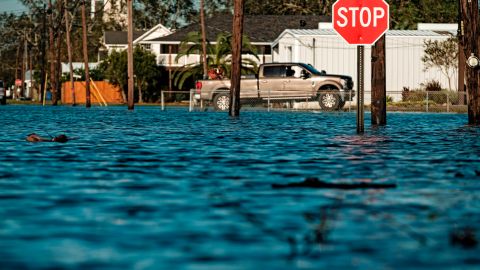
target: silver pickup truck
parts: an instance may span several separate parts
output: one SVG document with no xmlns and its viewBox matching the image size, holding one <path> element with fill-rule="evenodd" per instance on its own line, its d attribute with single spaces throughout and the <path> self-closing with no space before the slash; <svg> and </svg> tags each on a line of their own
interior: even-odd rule
<svg viewBox="0 0 480 270">
<path fill-rule="evenodd" d="M 318 101 L 320 106 L 323 110 L 337 110 L 342 109 L 346 101 L 350 101 L 354 97 L 353 82 L 351 76 L 327 74 L 325 71 L 320 72 L 310 65 L 303 63 L 267 63 L 259 66 L 258 74 L 249 78 L 241 78 L 240 95 L 241 102 L 246 100 L 279 101 L 285 101 L 314 99 Z M 213 105 L 216 110 L 229 110 L 229 97 L 230 79 L 214 80 L 201 80 L 196 82 L 196 92 L 195 99 L 209 102 L 213 102 Z"/>
</svg>

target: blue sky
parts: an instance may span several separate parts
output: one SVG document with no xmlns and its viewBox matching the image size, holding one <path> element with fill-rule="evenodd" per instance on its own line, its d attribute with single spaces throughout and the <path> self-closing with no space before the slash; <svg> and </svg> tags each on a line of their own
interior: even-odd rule
<svg viewBox="0 0 480 270">
<path fill-rule="evenodd" d="M 26 8 L 17 0 L 0 0 L 0 12 L 6 12 L 21 13 L 22 11 L 26 11 Z"/>
</svg>

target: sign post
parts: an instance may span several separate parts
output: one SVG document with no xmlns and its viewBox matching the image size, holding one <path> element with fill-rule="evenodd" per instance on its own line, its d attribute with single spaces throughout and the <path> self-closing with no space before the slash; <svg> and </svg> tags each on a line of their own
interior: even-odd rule
<svg viewBox="0 0 480 270">
<path fill-rule="evenodd" d="M 333 21 L 333 28 L 348 44 L 357 45 L 357 86 L 358 90 L 357 97 L 357 133 L 364 133 L 364 45 L 371 45 L 377 41 L 389 28 L 389 5 L 383 0 L 337 0 L 333 5 L 332 9 Z"/>
</svg>

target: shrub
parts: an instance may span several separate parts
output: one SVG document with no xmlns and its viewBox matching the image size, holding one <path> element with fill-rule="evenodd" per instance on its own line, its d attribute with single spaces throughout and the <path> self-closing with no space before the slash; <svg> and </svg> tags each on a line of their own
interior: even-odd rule
<svg viewBox="0 0 480 270">
<path fill-rule="evenodd" d="M 442 86 L 439 81 L 435 80 L 432 80 L 428 81 L 424 84 L 421 85 L 424 87 L 425 91 L 442 91 Z"/>
</svg>

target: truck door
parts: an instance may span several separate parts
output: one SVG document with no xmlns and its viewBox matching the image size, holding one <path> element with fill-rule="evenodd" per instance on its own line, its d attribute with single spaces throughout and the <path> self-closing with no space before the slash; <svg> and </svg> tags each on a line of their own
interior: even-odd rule
<svg viewBox="0 0 480 270">
<path fill-rule="evenodd" d="M 305 97 L 311 97 L 313 92 L 312 81 L 307 77 L 301 74 L 309 74 L 307 70 L 298 65 L 287 66 L 286 79 L 288 80 L 285 84 L 285 96 L 292 97 L 300 98 Z"/>
<path fill-rule="evenodd" d="M 261 98 L 278 98 L 284 96 L 285 85 L 288 81 L 286 78 L 286 65 L 274 65 L 270 66 L 263 66 L 263 76 L 259 78 L 258 85 L 259 83 L 259 94 Z"/>
</svg>

